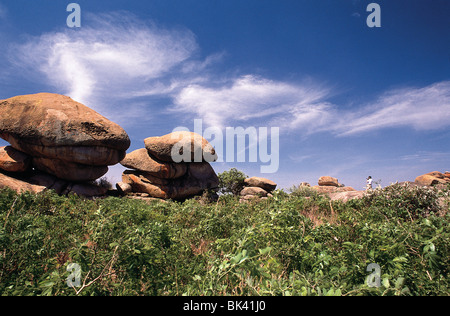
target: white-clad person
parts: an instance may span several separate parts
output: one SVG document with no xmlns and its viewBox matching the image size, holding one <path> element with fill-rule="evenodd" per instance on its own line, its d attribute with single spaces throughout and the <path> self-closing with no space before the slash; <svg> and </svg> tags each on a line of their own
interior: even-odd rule
<svg viewBox="0 0 450 316">
<path fill-rule="evenodd" d="M 372 190 L 372 186 L 373 180 L 371 176 L 369 176 L 366 181 L 366 190 Z"/>
</svg>

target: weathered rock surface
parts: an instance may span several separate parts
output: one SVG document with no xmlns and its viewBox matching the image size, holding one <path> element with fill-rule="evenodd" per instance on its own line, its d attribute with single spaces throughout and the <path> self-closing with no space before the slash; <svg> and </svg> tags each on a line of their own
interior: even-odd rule
<svg viewBox="0 0 450 316">
<path fill-rule="evenodd" d="M 337 178 L 332 177 L 328 176 L 323 176 L 325 177 L 320 177 L 318 183 L 319 185 L 311 187 L 311 188 L 315 190 L 320 194 L 324 194 L 328 195 L 336 193 L 347 192 L 352 191 L 356 191 L 354 188 L 350 187 L 345 187 L 344 185 L 340 184 Z"/>
<path fill-rule="evenodd" d="M 89 183 L 105 175 L 108 170 L 108 166 L 116 164 L 124 158 L 130 143 L 127 133 L 118 125 L 110 121 L 93 110 L 65 96 L 48 93 L 42 93 L 31 95 L 19 96 L 0 101 L 0 136 L 12 145 L 0 150 L 0 169 L 15 173 L 8 182 L 11 188 L 19 192 L 21 187 L 32 192 L 40 191 L 41 187 L 54 190 L 59 194 L 75 193 L 86 197 L 105 195 L 107 189 Z M 4 175 L 2 183 L 7 183 Z"/>
<path fill-rule="evenodd" d="M 275 190 L 277 186 L 277 184 L 271 180 L 259 177 L 253 177 L 244 180 L 245 185 L 249 187 L 258 187 L 263 189 L 268 192 L 271 192 Z"/>
<path fill-rule="evenodd" d="M 0 101 L 0 137 L 9 142 L 14 148 L 34 157 L 53 158 L 75 163 L 99 166 L 116 164 L 125 157 L 125 153 L 130 145 L 129 137 L 120 126 L 110 121 L 93 110 L 65 96 L 47 93 L 20 96 Z"/>
<path fill-rule="evenodd" d="M 416 178 L 415 181 L 417 183 L 424 186 L 430 186 L 450 183 L 450 177 L 449 177 L 442 173 L 437 171 L 436 171 L 423 175 L 422 175 Z"/>
<path fill-rule="evenodd" d="M 26 192 L 37 193 L 42 192 L 46 190 L 45 186 L 34 185 L 30 183 L 12 177 L 8 175 L 4 174 L 0 172 L 0 189 L 6 188 L 10 188 L 18 193 L 22 193 Z"/>
<path fill-rule="evenodd" d="M 131 185 L 123 182 L 120 182 L 116 184 L 116 188 L 120 194 L 125 195 L 132 192 L 132 188 Z"/>
<path fill-rule="evenodd" d="M 93 181 L 105 175 L 108 171 L 108 166 L 91 166 L 69 162 L 57 159 L 41 158 L 33 158 L 33 165 L 36 169 L 40 170 L 55 176 L 61 179 L 77 182 L 86 182 Z"/>
<path fill-rule="evenodd" d="M 150 154 L 160 160 L 167 162 L 176 162 L 174 163 L 184 162 L 188 163 L 193 162 L 213 162 L 217 160 L 217 155 L 214 149 L 209 142 L 200 135 L 192 132 L 176 132 L 159 137 L 152 137 L 145 139 L 145 146 Z"/>
<path fill-rule="evenodd" d="M 191 163 L 187 165 L 187 171 L 185 175 L 179 178 L 173 179 L 162 179 L 141 171 L 135 170 L 128 170 L 123 173 L 122 183 L 131 186 L 132 192 L 148 193 L 151 197 L 165 199 L 172 199 L 179 200 L 201 194 L 204 190 L 217 188 L 219 184 L 218 177 L 208 162 L 204 162 L 202 163 Z"/>
<path fill-rule="evenodd" d="M 218 177 L 208 161 L 215 161 L 217 156 L 213 147 L 204 138 L 197 134 L 189 132 L 177 132 L 160 137 L 152 137 L 145 139 L 145 148 L 137 150 L 129 154 L 121 161 L 121 165 L 134 170 L 126 170 L 122 176 L 122 182 L 115 185 L 120 193 L 130 196 L 137 194 L 147 194 L 152 198 L 181 200 L 203 194 L 205 190 L 216 190 L 219 185 Z"/>
<path fill-rule="evenodd" d="M 34 193 L 39 193 L 48 190 L 52 190 L 61 195 L 76 194 L 85 197 L 92 197 L 103 196 L 107 193 L 108 189 L 103 187 L 88 183 L 73 183 L 62 180 L 48 174 L 37 171 L 26 174 L 17 173 L 11 174 L 5 174 L 0 172 L 0 189 L 7 187 L 19 193 L 29 192 Z"/>
<path fill-rule="evenodd" d="M 30 169 L 31 163 L 31 157 L 21 152 L 16 150 L 10 146 L 0 147 L 0 169 L 9 172 L 24 172 Z"/>
<path fill-rule="evenodd" d="M 240 202 L 256 201 L 266 200 L 270 197 L 273 197 L 272 192 L 276 189 L 277 185 L 276 183 L 268 179 L 259 177 L 253 177 L 244 180 L 245 187 L 241 190 L 240 194 L 241 198 L 240 197 Z"/>
<path fill-rule="evenodd" d="M 320 178 L 319 177 L 318 185 L 320 186 L 324 186 L 339 187 L 340 185 L 338 179 L 329 176 L 325 176 Z"/>
<path fill-rule="evenodd" d="M 245 187 L 240 193 L 241 196 L 247 196 L 251 195 L 252 196 L 267 197 L 268 192 L 265 190 L 259 187 Z"/>
<path fill-rule="evenodd" d="M 180 163 L 162 162 L 151 156 L 145 148 L 143 148 L 126 155 L 126 157 L 120 162 L 123 166 L 131 169 L 138 170 L 159 178 L 168 179 L 172 179 L 181 177 L 186 174 L 187 170 L 187 163 Z"/>
</svg>

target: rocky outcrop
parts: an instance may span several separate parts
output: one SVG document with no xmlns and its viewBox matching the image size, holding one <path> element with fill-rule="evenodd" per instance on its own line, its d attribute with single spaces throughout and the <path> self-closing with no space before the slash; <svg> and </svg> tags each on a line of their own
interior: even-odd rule
<svg viewBox="0 0 450 316">
<path fill-rule="evenodd" d="M 328 194 L 344 192 L 355 191 L 356 190 L 351 187 L 347 187 L 339 183 L 338 179 L 333 177 L 327 176 L 323 176 L 325 177 L 320 177 L 318 182 L 318 186 L 313 186 L 312 189 L 316 190 L 320 194 Z"/>
<path fill-rule="evenodd" d="M 5 177 L 34 185 L 38 178 L 37 185 L 53 189 L 62 194 L 70 192 L 85 196 L 103 195 L 105 189 L 88 183 L 104 176 L 108 171 L 108 166 L 117 164 L 124 158 L 130 143 L 127 133 L 118 125 L 110 121 L 93 110 L 65 96 L 48 93 L 20 96 L 0 101 L 0 137 L 9 142 L 11 146 L 0 149 L 0 169 L 14 174 L 3 174 L 3 185 L 14 189 L 18 187 L 8 180 L 10 185 L 6 185 Z M 39 183 L 43 178 L 47 177 L 43 185 Z"/>
<path fill-rule="evenodd" d="M 261 200 L 267 199 L 268 197 L 272 197 L 272 192 L 277 188 L 277 184 L 272 181 L 268 179 L 258 177 L 249 178 L 244 180 L 245 186 L 240 193 L 241 198 L 240 201 L 243 202 L 256 199 Z"/>
<path fill-rule="evenodd" d="M 198 144 L 201 144 L 200 150 L 206 150 L 210 155 L 215 155 L 215 151 L 209 143 L 199 135 L 183 134 L 186 138 L 181 137 L 180 134 L 174 134 L 173 139 L 171 134 L 161 137 L 152 137 L 145 140 L 145 148 L 137 150 L 127 155 L 121 163 L 124 166 L 133 170 L 126 170 L 122 176 L 122 182 L 116 185 L 117 189 L 124 195 L 129 194 L 131 195 L 141 193 L 153 198 L 181 200 L 202 194 L 206 190 L 214 190 L 218 188 L 219 182 L 217 175 L 211 166 L 208 161 L 196 162 L 188 162 L 192 157 L 190 152 L 187 161 L 175 162 L 171 155 L 173 148 L 192 149 Z M 185 143 L 192 140 L 193 143 Z M 174 142 L 177 139 L 180 143 Z"/>
<path fill-rule="evenodd" d="M 36 171 L 32 171 L 23 174 L 19 173 L 10 174 L 0 173 L 0 189 L 5 188 L 9 188 L 19 193 L 29 192 L 34 193 L 39 193 L 48 190 L 52 190 L 61 195 L 77 194 L 77 195 L 90 198 L 91 197 L 105 196 L 109 189 L 90 183 L 74 183 L 59 179 L 52 175 Z"/>
<path fill-rule="evenodd" d="M 415 183 L 416 183 L 423 186 L 429 186 L 440 185 L 440 184 L 444 185 L 450 183 L 450 173 L 447 172 L 444 174 L 440 172 L 436 171 L 435 171 L 420 176 L 415 179 Z"/>
<path fill-rule="evenodd" d="M 309 183 L 302 182 L 300 186 L 303 187 L 307 187 L 312 189 L 318 192 L 319 194 L 327 196 L 333 201 L 341 201 L 346 202 L 352 199 L 361 198 L 365 195 L 365 191 L 356 191 L 354 188 L 345 186 L 345 185 L 339 183 L 338 179 L 333 177 L 328 176 L 324 176 L 319 178 L 317 186 L 313 186 L 311 187 Z"/>
<path fill-rule="evenodd" d="M 333 177 L 328 176 L 324 176 L 319 178 L 318 185 L 321 186 L 339 187 L 341 186 L 339 183 L 338 179 Z"/>
<path fill-rule="evenodd" d="M 66 165 L 70 168 L 80 166 L 101 167 L 105 174 L 109 165 L 115 165 L 123 159 L 130 144 L 129 138 L 125 131 L 118 125 L 110 121 L 93 110 L 65 96 L 47 93 L 42 93 L 33 95 L 20 96 L 0 101 L 0 137 L 9 142 L 13 148 L 39 160 L 34 167 L 43 171 L 50 173 L 62 179 L 71 180 L 75 179 L 66 175 L 72 172 L 67 170 Z M 85 173 L 86 177 L 79 175 L 76 181 L 91 181 L 94 173 L 98 178 L 101 169 L 97 168 L 94 172 Z M 44 164 L 42 159 L 47 159 Z"/>
</svg>

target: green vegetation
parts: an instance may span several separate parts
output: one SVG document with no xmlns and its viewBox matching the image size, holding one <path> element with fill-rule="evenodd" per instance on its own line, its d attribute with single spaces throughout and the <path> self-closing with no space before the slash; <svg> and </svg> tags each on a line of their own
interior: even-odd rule
<svg viewBox="0 0 450 316">
<path fill-rule="evenodd" d="M 244 180 L 249 177 L 244 173 L 240 171 L 235 168 L 233 168 L 228 171 L 224 171 L 223 173 L 218 174 L 219 182 L 219 194 L 223 194 L 225 195 L 230 194 L 238 196 L 245 185 Z"/>
<path fill-rule="evenodd" d="M 270 295 L 449 295 L 450 241 L 448 191 L 441 192 L 420 188 L 404 188 L 398 184 L 382 190 L 377 190 L 366 198 L 345 203 L 331 202 L 326 198 L 305 191 L 288 194 L 277 190 L 272 198 L 265 201 L 240 204 L 237 196 L 222 195 L 216 203 L 205 204 L 192 199 L 182 203 L 143 202 L 129 199 L 109 198 L 95 201 L 85 200 L 74 196 L 60 197 L 50 192 L 38 195 L 26 194 L 19 195 L 9 190 L 0 190 L 0 295 Z M 71 272 L 66 269 L 71 262 L 81 266 L 80 288 L 68 288 L 66 281 Z M 365 279 L 372 273 L 366 271 L 370 263 L 375 263 L 381 267 L 380 287 L 369 287 Z"/>
</svg>

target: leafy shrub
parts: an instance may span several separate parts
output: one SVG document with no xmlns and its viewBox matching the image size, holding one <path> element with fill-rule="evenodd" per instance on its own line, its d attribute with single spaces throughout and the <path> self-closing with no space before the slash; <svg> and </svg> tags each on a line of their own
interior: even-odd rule
<svg viewBox="0 0 450 316">
<path fill-rule="evenodd" d="M 366 203 L 374 210 L 387 218 L 391 218 L 394 217 L 412 221 L 421 216 L 428 216 L 439 211 L 438 192 L 435 188 L 424 187 L 405 184 L 395 184 L 380 190 L 373 190 L 370 195 L 365 198 Z"/>
<path fill-rule="evenodd" d="M 240 191 L 244 188 L 244 180 L 249 177 L 244 173 L 240 171 L 235 168 L 233 168 L 228 171 L 218 174 L 219 182 L 219 194 L 228 194 L 239 195 Z"/>
<path fill-rule="evenodd" d="M 110 295 L 336 295 L 448 295 L 450 258 L 450 215 L 448 211 L 436 212 L 433 193 L 419 191 L 405 192 L 402 188 L 393 187 L 373 194 L 365 199 L 345 203 L 331 202 L 323 197 L 309 197 L 289 195 L 279 190 L 272 198 L 261 202 L 239 203 L 239 198 L 231 195 L 221 196 L 216 203 L 206 204 L 191 199 L 184 202 L 154 202 L 147 204 L 138 200 L 113 198 L 91 201 L 72 196 L 63 198 L 51 192 L 35 195 L 26 193 L 19 195 L 9 190 L 0 190 L 0 295 Z M 369 274 L 366 270 L 370 263 L 377 263 L 381 269 L 381 287 L 370 288 L 365 281 Z M 65 283 L 71 272 L 66 270 L 71 262 L 81 266 L 80 287 L 71 288 Z"/>
<path fill-rule="evenodd" d="M 308 197 L 316 199 L 320 198 L 320 193 L 319 195 L 318 191 L 306 186 L 295 186 L 295 185 L 289 189 L 291 196 L 298 197 Z"/>
</svg>

